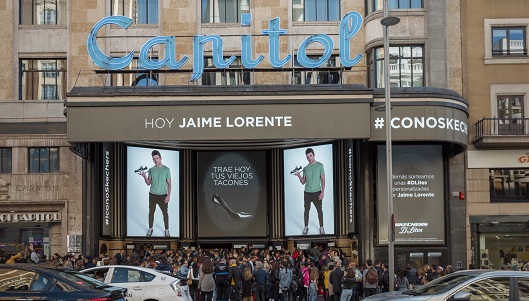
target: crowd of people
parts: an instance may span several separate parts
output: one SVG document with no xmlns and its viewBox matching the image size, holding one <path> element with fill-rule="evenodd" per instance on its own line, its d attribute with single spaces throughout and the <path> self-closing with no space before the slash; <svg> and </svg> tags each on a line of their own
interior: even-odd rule
<svg viewBox="0 0 529 301">
<path fill-rule="evenodd" d="M 405 290 L 417 285 L 422 285 L 440 276 L 454 272 L 450 265 L 444 267 L 432 265 L 425 265 L 421 267 L 408 266 L 402 267 L 394 273 L 390 273 L 386 264 L 369 260 L 359 266 L 351 260 L 338 248 L 324 248 L 320 245 L 308 250 L 267 250 L 243 247 L 239 249 L 199 249 L 160 250 L 148 249 L 141 256 L 137 251 L 127 255 L 124 249 L 110 257 L 95 257 L 69 254 L 61 257 L 57 252 L 49 259 L 40 259 L 40 263 L 52 266 L 63 266 L 79 270 L 101 265 L 130 265 L 141 266 L 175 274 L 188 283 L 190 295 L 194 301 L 210 301 L 214 300 L 251 301 L 279 300 L 292 301 L 314 301 L 319 295 L 326 301 L 356 301 L 377 293 L 389 291 L 389 277 L 394 277 L 395 290 Z M 6 260 L 31 262 L 33 256 L 23 256 L 18 253 Z"/>
</svg>

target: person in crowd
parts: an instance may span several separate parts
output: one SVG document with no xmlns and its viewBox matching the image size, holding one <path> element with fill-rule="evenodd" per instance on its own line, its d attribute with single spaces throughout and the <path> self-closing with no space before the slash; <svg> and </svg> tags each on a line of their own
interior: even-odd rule
<svg viewBox="0 0 529 301">
<path fill-rule="evenodd" d="M 189 269 L 188 278 L 192 280 L 190 286 L 189 284 L 189 289 L 190 295 L 193 301 L 197 301 L 199 298 L 198 294 L 199 294 L 198 286 L 199 278 L 199 267 L 197 262 L 193 261 Z"/>
<path fill-rule="evenodd" d="M 36 264 L 40 263 L 40 257 L 35 250 L 32 243 L 29 244 L 30 260 L 31 262 Z"/>
<path fill-rule="evenodd" d="M 446 275 L 450 274 L 454 272 L 452 265 L 447 265 L 445 269 L 445 275 Z"/>
<path fill-rule="evenodd" d="M 230 301 L 242 301 L 241 290 L 242 287 L 243 271 L 238 267 L 236 259 L 232 258 L 231 260 L 230 258 L 230 264 L 228 274 L 228 279 L 230 283 L 231 288 L 230 289 Z"/>
<path fill-rule="evenodd" d="M 319 272 L 318 268 L 314 266 L 315 267 L 311 267 L 310 272 L 310 282 L 308 292 L 308 301 L 315 301 L 317 297 L 318 293 L 318 286 Z"/>
<path fill-rule="evenodd" d="M 406 273 L 405 275 L 408 280 L 408 281 L 410 285 L 412 289 L 414 287 L 412 286 L 418 285 L 420 282 L 418 273 L 417 269 L 410 264 L 408 264 L 406 268 Z"/>
<path fill-rule="evenodd" d="M 85 269 L 89 268 L 96 267 L 96 262 L 95 264 L 93 258 L 89 255 L 87 255 L 84 259 L 84 264 L 83 268 Z"/>
<path fill-rule="evenodd" d="M 350 301 L 352 296 L 353 288 L 354 290 L 355 279 L 355 275 L 353 269 L 349 268 L 345 271 L 345 273 L 344 277 L 342 277 L 341 281 L 341 285 L 342 289 L 341 294 L 340 301 Z"/>
<path fill-rule="evenodd" d="M 221 258 L 216 266 L 215 265 L 214 271 L 215 281 L 217 289 L 217 300 L 227 301 L 229 298 L 229 291 L 230 285 L 228 277 L 229 273 L 229 268 L 226 262 L 226 258 Z"/>
<path fill-rule="evenodd" d="M 255 282 L 255 289 L 256 301 L 265 301 L 266 295 L 266 289 L 268 282 L 268 274 L 263 268 L 263 263 L 260 261 L 256 261 Z"/>
<path fill-rule="evenodd" d="M 331 270 L 330 272 L 329 268 L 331 265 L 324 264 L 323 277 L 322 289 L 323 291 L 323 297 L 324 301 L 328 301 L 327 300 L 329 297 L 329 277 Z M 332 267 L 334 268 L 333 264 Z"/>
<path fill-rule="evenodd" d="M 378 283 L 378 278 L 375 283 L 370 283 L 369 276 L 368 278 L 368 274 L 373 268 L 376 272 L 376 269 L 373 265 L 373 264 L 371 260 L 367 260 L 366 263 L 366 267 L 363 272 L 363 285 L 364 297 L 366 298 L 377 293 Z M 378 276 L 378 271 L 377 273 L 377 278 Z"/>
<path fill-rule="evenodd" d="M 436 271 L 437 277 L 434 278 L 438 278 L 441 277 L 445 275 L 443 267 L 439 265 L 438 267 L 437 265 Z"/>
<path fill-rule="evenodd" d="M 166 257 L 165 256 L 161 256 L 157 265 L 154 269 L 159 271 L 166 272 L 171 272 L 172 268 L 172 265 L 168 263 L 168 261 Z"/>
<path fill-rule="evenodd" d="M 399 271 L 397 274 L 395 285 L 398 291 L 404 291 L 409 289 L 409 282 L 408 278 L 404 276 L 404 272 L 403 271 Z"/>
<path fill-rule="evenodd" d="M 253 294 L 254 282 L 255 284 L 254 278 L 252 274 L 251 267 L 247 266 L 245 266 L 243 272 L 242 289 L 242 293 L 243 301 L 253 301 Z"/>
<path fill-rule="evenodd" d="M 269 281 L 268 298 L 274 300 L 279 300 L 279 283 L 280 279 L 279 272 L 280 267 L 279 265 L 279 261 L 274 261 L 271 267 L 269 274 Z"/>
<path fill-rule="evenodd" d="M 429 283 L 428 282 L 424 268 L 420 268 L 418 271 L 419 283 L 419 285 L 423 285 L 427 283 Z"/>
<path fill-rule="evenodd" d="M 203 261 L 200 267 L 198 287 L 198 290 L 200 290 L 200 301 L 212 301 L 213 293 L 216 287 L 215 282 L 213 275 L 213 271 L 214 269 L 213 264 L 210 257 L 206 256 Z"/>
<path fill-rule="evenodd" d="M 292 279 L 292 271 L 289 267 L 289 261 L 285 260 L 281 260 L 280 262 L 280 266 L 279 275 L 280 279 L 279 284 L 280 292 L 283 296 L 282 300 L 291 301 L 292 299 L 292 294 L 290 290 L 291 283 Z"/>
<path fill-rule="evenodd" d="M 344 271 L 341 268 L 341 264 L 340 262 L 336 262 L 334 269 L 330 274 L 329 279 L 330 284 L 332 284 L 333 290 L 333 301 L 339 301 L 341 298 L 341 294 L 342 290 L 341 281 L 344 275 Z"/>
</svg>

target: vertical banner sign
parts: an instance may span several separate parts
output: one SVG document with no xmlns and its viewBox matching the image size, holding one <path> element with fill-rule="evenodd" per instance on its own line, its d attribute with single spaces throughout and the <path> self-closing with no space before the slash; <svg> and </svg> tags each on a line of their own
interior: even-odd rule
<svg viewBox="0 0 529 301">
<path fill-rule="evenodd" d="M 112 157 L 112 145 L 109 143 L 103 143 L 102 152 L 102 191 L 101 218 L 101 234 L 104 236 L 110 236 L 112 229 L 112 183 L 112 166 L 113 162 Z"/>
<path fill-rule="evenodd" d="M 392 149 L 393 157 L 393 198 L 395 222 L 395 243 L 399 245 L 439 245 L 445 243 L 444 184 L 444 175 L 442 149 L 441 145 L 394 145 Z M 380 145 L 378 149 L 377 182 L 378 234 L 380 244 L 388 244 L 388 213 L 387 190 L 386 158 L 385 145 Z"/>
<path fill-rule="evenodd" d="M 355 220 L 355 200 L 354 177 L 354 159 L 353 144 L 353 140 L 347 140 L 347 153 L 346 157 L 347 163 L 347 185 L 348 193 L 347 191 L 348 217 L 348 233 L 356 233 Z"/>
</svg>

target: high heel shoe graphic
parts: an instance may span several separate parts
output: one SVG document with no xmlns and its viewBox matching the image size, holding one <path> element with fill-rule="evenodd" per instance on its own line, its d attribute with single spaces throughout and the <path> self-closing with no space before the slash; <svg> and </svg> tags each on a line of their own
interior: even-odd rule
<svg viewBox="0 0 529 301">
<path fill-rule="evenodd" d="M 216 192 L 212 197 L 212 202 L 216 205 L 223 209 L 226 213 L 233 221 L 237 221 L 239 220 L 253 217 L 253 215 L 248 213 L 242 212 L 234 212 L 226 203 Z"/>
<path fill-rule="evenodd" d="M 140 167 L 134 171 L 135 173 L 139 174 L 143 171 L 147 170 L 148 169 L 147 166 L 144 167 L 140 165 Z"/>
<path fill-rule="evenodd" d="M 302 166 L 296 167 L 295 165 L 294 171 L 293 169 L 290 173 L 293 175 L 297 175 L 295 174 L 297 173 L 303 169 Z"/>
</svg>

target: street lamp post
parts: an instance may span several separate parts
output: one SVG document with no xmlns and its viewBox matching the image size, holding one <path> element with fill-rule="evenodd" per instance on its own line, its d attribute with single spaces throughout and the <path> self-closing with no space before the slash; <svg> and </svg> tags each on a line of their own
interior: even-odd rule
<svg viewBox="0 0 529 301">
<path fill-rule="evenodd" d="M 392 152 L 391 121 L 391 109 L 390 86 L 389 57 L 389 27 L 397 24 L 401 21 L 398 17 L 388 16 L 388 11 L 387 0 L 384 0 L 383 9 L 384 16 L 380 23 L 384 26 L 383 38 L 384 48 L 384 79 L 385 101 L 386 148 L 387 195 L 388 205 L 388 244 L 389 286 L 389 291 L 394 291 L 395 285 L 395 279 L 393 276 L 395 271 L 394 262 L 394 211 L 393 200 L 392 163 Z"/>
</svg>

